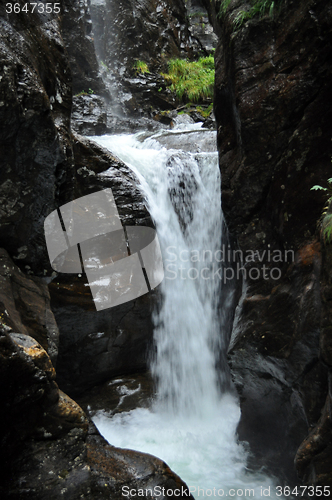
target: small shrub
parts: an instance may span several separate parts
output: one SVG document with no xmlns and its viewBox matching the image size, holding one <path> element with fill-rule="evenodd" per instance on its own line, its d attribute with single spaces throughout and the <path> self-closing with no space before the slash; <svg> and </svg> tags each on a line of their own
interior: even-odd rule
<svg viewBox="0 0 332 500">
<path fill-rule="evenodd" d="M 326 192 L 328 198 L 327 205 L 324 209 L 322 216 L 322 221 L 321 226 L 323 239 L 325 243 L 332 243 L 332 178 L 328 178 L 327 183 L 328 183 L 327 187 L 323 187 L 319 185 L 315 185 L 310 189 L 317 191 L 317 190 Z"/>
<path fill-rule="evenodd" d="M 149 73 L 148 65 L 143 61 L 138 60 L 134 63 L 133 68 L 137 74 L 142 74 Z"/>
</svg>

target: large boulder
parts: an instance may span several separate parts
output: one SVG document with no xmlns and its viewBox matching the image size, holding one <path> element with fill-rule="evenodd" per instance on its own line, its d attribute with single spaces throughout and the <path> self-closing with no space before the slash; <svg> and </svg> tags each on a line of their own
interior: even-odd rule
<svg viewBox="0 0 332 500">
<path fill-rule="evenodd" d="M 123 498 L 124 487 L 140 491 L 143 498 L 152 498 L 145 489 L 163 492 L 160 498 L 172 498 L 178 491 L 181 498 L 189 496 L 187 486 L 164 462 L 152 456 L 130 450 L 119 449 L 111 446 L 102 438 L 96 428 L 88 422 L 83 410 L 72 400 L 58 389 L 55 379 L 55 371 L 48 355 L 41 345 L 28 335 L 13 333 L 8 333 L 1 329 L 0 338 L 1 366 L 0 371 L 1 379 L 10 383 L 0 385 L 1 403 L 0 420 L 2 431 L 0 447 L 2 458 L 0 492 L 2 498 L 15 499 L 55 500 L 61 498 L 72 500 L 83 498 L 98 499 Z"/>
<path fill-rule="evenodd" d="M 200 48 L 200 44 L 190 34 L 186 17 L 186 10 L 184 2 L 171 0 L 165 2 L 161 0 L 122 0 L 116 3 L 109 0 L 91 0 L 91 12 L 94 34 L 96 38 L 96 49 L 98 57 L 107 67 L 123 76 L 126 71 L 132 72 L 135 61 L 140 60 L 146 62 L 150 71 L 156 71 L 163 67 L 169 59 L 182 56 L 193 57 L 196 50 Z"/>
</svg>

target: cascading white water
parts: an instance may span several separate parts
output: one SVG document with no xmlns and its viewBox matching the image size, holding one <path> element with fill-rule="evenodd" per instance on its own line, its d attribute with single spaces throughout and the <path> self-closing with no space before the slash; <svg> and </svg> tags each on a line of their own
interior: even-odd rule
<svg viewBox="0 0 332 500">
<path fill-rule="evenodd" d="M 249 475 L 246 470 L 246 454 L 241 445 L 237 444 L 235 433 L 240 414 L 238 402 L 232 394 L 220 392 L 220 377 L 224 376 L 215 368 L 219 351 L 225 347 L 218 315 L 221 281 L 220 263 L 217 257 L 221 245 L 222 219 L 220 185 L 217 152 L 186 153 L 178 149 L 167 149 L 159 143 L 164 136 L 163 132 L 147 138 L 144 134 L 99 137 L 94 139 L 126 162 L 139 177 L 152 216 L 155 221 L 163 255 L 165 278 L 161 286 L 162 304 L 155 316 L 155 339 L 157 354 L 150 367 L 158 383 L 157 399 L 149 410 L 141 408 L 111 417 L 104 411 L 94 415 L 94 421 L 100 431 L 111 444 L 151 453 L 163 459 L 190 487 L 194 496 L 198 497 L 208 490 L 223 491 L 225 496 L 234 490 L 233 498 L 243 498 L 245 490 L 253 489 L 255 497 L 261 498 L 261 488 L 270 488 L 270 498 L 276 498 L 272 481 L 263 475 Z"/>
</svg>

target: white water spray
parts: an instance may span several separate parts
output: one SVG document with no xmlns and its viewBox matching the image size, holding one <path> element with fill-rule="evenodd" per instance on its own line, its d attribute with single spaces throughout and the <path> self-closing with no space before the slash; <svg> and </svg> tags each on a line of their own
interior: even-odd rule
<svg viewBox="0 0 332 500">
<path fill-rule="evenodd" d="M 160 133 L 145 139 L 143 134 L 99 137 L 93 139 L 109 149 L 129 165 L 139 178 L 148 202 L 150 213 L 155 221 L 163 254 L 165 278 L 161 286 L 162 305 L 155 317 L 155 339 L 157 353 L 151 368 L 158 385 L 157 398 L 151 409 L 138 409 L 111 417 L 105 412 L 96 413 L 94 421 L 100 431 L 112 445 L 135 449 L 153 454 L 163 459 L 191 488 L 192 493 L 197 496 L 198 488 L 224 491 L 225 496 L 234 489 L 233 498 L 242 498 L 241 490 L 253 488 L 255 497 L 261 498 L 261 488 L 271 487 L 270 498 L 277 498 L 272 482 L 266 476 L 246 474 L 246 452 L 236 441 L 236 427 L 241 413 L 235 396 L 221 392 L 223 372 L 217 373 L 216 364 L 220 351 L 225 348 L 218 312 L 221 282 L 216 253 L 221 246 L 222 220 L 220 184 L 217 153 L 185 153 L 178 149 L 167 149 L 159 142 L 166 134 Z M 170 144 L 173 136 L 168 132 Z M 202 136 L 211 132 L 201 131 Z"/>
</svg>

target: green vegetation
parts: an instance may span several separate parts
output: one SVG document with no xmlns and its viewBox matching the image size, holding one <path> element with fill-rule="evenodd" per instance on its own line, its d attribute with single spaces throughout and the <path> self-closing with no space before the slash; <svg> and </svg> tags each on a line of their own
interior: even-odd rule
<svg viewBox="0 0 332 500">
<path fill-rule="evenodd" d="M 74 96 L 77 97 L 83 95 L 90 95 L 94 94 L 94 92 L 90 87 L 89 90 L 87 92 L 83 90 Z"/>
<path fill-rule="evenodd" d="M 148 65 L 143 61 L 138 60 L 134 63 L 133 68 L 137 74 L 142 74 L 149 73 Z"/>
<path fill-rule="evenodd" d="M 316 190 L 325 191 L 328 198 L 327 202 L 328 202 L 327 206 L 324 209 L 322 216 L 322 233 L 324 242 L 328 243 L 332 243 L 332 210 L 331 212 L 332 206 L 332 178 L 328 178 L 327 183 L 328 183 L 327 187 L 323 187 L 319 185 L 316 185 L 311 188 L 311 190 Z"/>
<path fill-rule="evenodd" d="M 250 0 L 251 8 L 248 10 L 240 10 L 237 14 L 233 20 L 233 26 L 235 30 L 241 27 L 242 24 L 256 16 L 263 17 L 264 15 L 268 15 L 273 18 L 278 8 L 279 8 L 283 0 Z M 220 9 L 218 17 L 223 18 L 232 0 L 223 0 L 221 3 Z"/>
<path fill-rule="evenodd" d="M 200 106 L 197 106 L 196 110 L 204 117 L 202 118 L 208 118 L 213 110 L 213 103 L 211 103 L 208 107 L 204 108 Z"/>
<path fill-rule="evenodd" d="M 211 54 L 211 56 L 199 59 L 198 61 L 194 62 L 182 59 L 173 59 L 168 62 L 168 73 L 163 73 L 162 75 L 169 84 L 171 90 L 175 92 L 178 98 L 184 102 L 204 102 L 205 100 L 213 98 L 214 76 L 214 58 Z"/>
<path fill-rule="evenodd" d="M 225 15 L 228 7 L 232 0 L 222 0 L 221 3 L 219 12 L 218 17 L 221 18 Z"/>
</svg>

